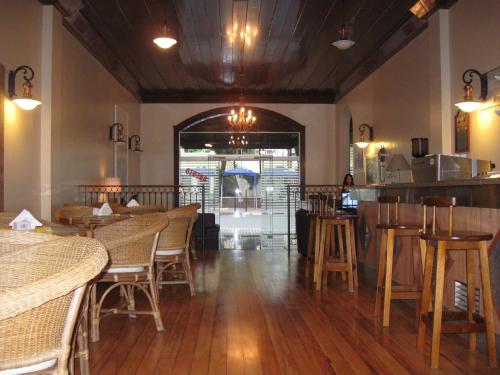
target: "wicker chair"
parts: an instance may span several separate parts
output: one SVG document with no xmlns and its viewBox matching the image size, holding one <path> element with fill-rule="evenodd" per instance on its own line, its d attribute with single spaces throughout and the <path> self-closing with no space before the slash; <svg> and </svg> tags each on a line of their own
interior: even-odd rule
<svg viewBox="0 0 500 375">
<path fill-rule="evenodd" d="M 157 247 L 155 260 L 157 264 L 157 284 L 158 288 L 166 284 L 189 284 L 191 297 L 195 295 L 194 283 L 189 258 L 189 251 L 191 239 L 192 227 L 197 218 L 192 215 L 191 217 L 187 216 L 172 218 L 167 228 L 161 232 Z M 173 268 L 178 264 L 182 264 L 183 279 L 173 278 L 175 279 L 164 280 L 164 274 L 167 273 L 171 276 L 178 276 L 179 272 Z"/>
<path fill-rule="evenodd" d="M 197 203 L 181 206 L 171 209 L 166 212 L 169 219 L 173 219 L 179 217 L 193 217 L 194 221 L 193 220 L 193 225 L 195 224 L 199 216 L 197 211 L 201 208 L 201 204 Z M 194 233 L 192 230 L 190 238 L 190 249 L 193 259 L 197 259 L 196 247 L 194 237 Z"/>
<path fill-rule="evenodd" d="M 154 256 L 158 241 L 159 233 L 167 227 L 169 221 L 165 213 L 154 213 L 135 217 L 103 227 L 97 228 L 94 234 L 96 239 L 100 240 L 108 250 L 110 258 L 110 265 L 97 281 L 114 283 L 104 291 L 98 302 L 95 287 L 91 291 L 91 341 L 99 341 L 99 324 L 101 318 L 114 314 L 126 314 L 130 317 L 135 317 L 139 314 L 153 315 L 157 330 L 160 331 L 164 330 L 159 309 L 157 292 L 154 273 Z M 119 288 L 126 300 L 126 310 L 121 306 L 110 309 L 103 309 L 103 302 L 112 290 Z M 135 300 L 134 296 L 135 288 L 140 289 L 146 296 L 151 307 L 151 311 L 136 311 L 135 306 Z"/>
<path fill-rule="evenodd" d="M 0 374 L 22 374 L 37 371 L 53 374 L 67 374 L 75 329 L 81 305 L 88 283 L 103 270 L 108 261 L 106 249 L 95 239 L 72 237 L 46 240 L 37 244 L 23 246 L 18 242 L 14 244 L 14 250 L 8 251 L 10 244 L 2 241 L 2 247 L 7 248 L 6 252 L 0 255 L 0 331 Z M 50 238 L 55 236 L 46 235 Z"/>
</svg>

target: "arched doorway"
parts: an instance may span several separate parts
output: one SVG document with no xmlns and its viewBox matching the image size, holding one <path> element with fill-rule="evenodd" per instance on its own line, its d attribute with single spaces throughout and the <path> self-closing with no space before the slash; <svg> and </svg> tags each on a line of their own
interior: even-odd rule
<svg viewBox="0 0 500 375">
<path fill-rule="evenodd" d="M 249 107 L 257 118 L 257 122 L 249 131 L 236 133 L 227 123 L 227 118 L 234 107 L 222 107 L 203 112 L 191 117 L 174 127 L 174 179 L 176 185 L 202 185 L 205 193 L 205 212 L 212 213 L 221 227 L 221 248 L 225 249 L 234 246 L 239 249 L 249 249 L 285 246 L 287 216 L 287 186 L 305 184 L 305 127 L 284 115 L 270 110 L 256 107 Z M 231 137 L 244 137 L 247 144 L 230 144 Z"/>
</svg>

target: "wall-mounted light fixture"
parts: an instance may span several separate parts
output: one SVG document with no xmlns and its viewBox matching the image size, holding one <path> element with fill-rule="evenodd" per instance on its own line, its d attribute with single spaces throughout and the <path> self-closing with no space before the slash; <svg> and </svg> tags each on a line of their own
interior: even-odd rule
<svg viewBox="0 0 500 375">
<path fill-rule="evenodd" d="M 133 136 L 129 137 L 129 149 L 133 152 L 137 152 L 135 153 L 142 152 L 144 151 L 141 148 L 141 140 L 139 135 L 131 135 Z"/>
<path fill-rule="evenodd" d="M 459 102 L 455 104 L 459 109 L 465 112 L 472 112 L 478 109 L 482 101 L 486 100 L 488 91 L 488 83 L 486 74 L 482 74 L 478 71 L 474 69 L 467 69 L 463 74 L 462 80 L 465 84 L 464 89 L 465 93 L 463 101 Z M 481 92 L 481 96 L 478 98 L 481 100 L 474 100 L 473 95 L 473 88 L 471 84 L 473 80 L 473 75 L 475 74 L 480 78 Z"/>
<path fill-rule="evenodd" d="M 355 143 L 358 147 L 363 149 L 367 147 L 369 143 L 373 141 L 373 127 L 367 124 L 361 124 L 359 127 L 359 140 Z"/>
<path fill-rule="evenodd" d="M 109 139 L 115 143 L 125 143 L 124 136 L 124 128 L 122 124 L 120 123 L 115 123 L 110 127 L 109 134 Z"/>
<path fill-rule="evenodd" d="M 32 68 L 25 65 L 23 65 L 14 70 L 9 72 L 8 83 L 8 92 L 10 97 L 15 104 L 20 108 L 24 110 L 32 110 L 42 103 L 41 102 L 33 99 L 32 94 L 32 81 L 34 77 L 34 72 Z M 21 97 L 17 97 L 15 90 L 15 81 L 17 73 L 22 71 L 24 80 L 23 87 L 23 93 Z"/>
</svg>

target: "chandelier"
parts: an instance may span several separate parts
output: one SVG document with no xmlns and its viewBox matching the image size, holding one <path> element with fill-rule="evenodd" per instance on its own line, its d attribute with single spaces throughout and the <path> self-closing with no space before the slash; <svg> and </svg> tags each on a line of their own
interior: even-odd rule
<svg viewBox="0 0 500 375">
<path fill-rule="evenodd" d="M 252 110 L 248 109 L 248 111 L 241 103 L 239 109 L 239 110 L 232 109 L 228 118 L 229 125 L 238 131 L 244 131 L 250 129 L 254 125 L 256 121 L 256 117 L 253 115 Z"/>
<path fill-rule="evenodd" d="M 248 145 L 248 139 L 243 134 L 241 137 L 238 135 L 235 136 L 231 135 L 228 144 L 229 142 L 229 145 L 243 146 Z"/>
</svg>

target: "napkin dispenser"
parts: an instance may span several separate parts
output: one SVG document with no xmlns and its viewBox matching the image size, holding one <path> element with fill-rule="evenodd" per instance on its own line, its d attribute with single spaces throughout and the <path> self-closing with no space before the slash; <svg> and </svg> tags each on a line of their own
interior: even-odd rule
<svg viewBox="0 0 500 375">
<path fill-rule="evenodd" d="M 15 217 L 9 224 L 13 230 L 23 231 L 24 230 L 33 230 L 37 227 L 42 226 L 42 225 L 28 210 L 24 209 L 20 214 Z"/>
</svg>

